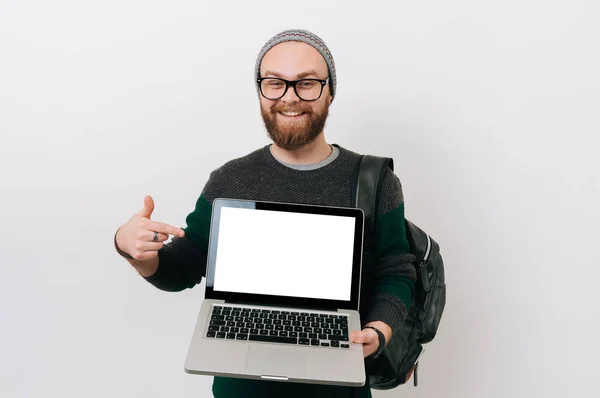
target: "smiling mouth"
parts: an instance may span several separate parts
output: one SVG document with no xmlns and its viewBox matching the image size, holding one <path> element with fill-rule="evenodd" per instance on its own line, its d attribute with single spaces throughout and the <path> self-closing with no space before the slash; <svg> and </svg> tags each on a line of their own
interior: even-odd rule
<svg viewBox="0 0 600 398">
<path fill-rule="evenodd" d="M 304 112 L 277 112 L 280 114 L 284 116 L 294 118 L 304 115 Z"/>
</svg>

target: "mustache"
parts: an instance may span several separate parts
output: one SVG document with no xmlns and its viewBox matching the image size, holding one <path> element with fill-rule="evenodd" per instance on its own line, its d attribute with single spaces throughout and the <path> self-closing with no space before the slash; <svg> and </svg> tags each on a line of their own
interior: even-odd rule
<svg viewBox="0 0 600 398">
<path fill-rule="evenodd" d="M 272 113 L 273 112 L 284 112 L 311 113 L 311 108 L 309 107 L 303 108 L 305 107 L 300 107 L 296 106 L 296 107 L 283 106 L 279 105 L 280 106 L 275 106 L 271 108 Z"/>
</svg>

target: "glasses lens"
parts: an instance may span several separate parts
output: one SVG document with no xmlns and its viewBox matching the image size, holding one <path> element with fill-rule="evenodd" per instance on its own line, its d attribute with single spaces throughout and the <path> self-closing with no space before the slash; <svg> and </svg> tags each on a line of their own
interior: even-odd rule
<svg viewBox="0 0 600 398">
<path fill-rule="evenodd" d="M 300 98 L 304 100 L 309 101 L 315 100 L 319 98 L 321 94 L 323 85 L 317 80 L 305 79 L 307 80 L 301 80 L 297 83 L 296 88 L 297 93 Z"/>
<path fill-rule="evenodd" d="M 266 98 L 271 99 L 278 99 L 283 96 L 286 88 L 286 83 L 279 79 L 272 78 L 268 78 L 261 81 L 261 89 L 262 93 Z"/>
</svg>

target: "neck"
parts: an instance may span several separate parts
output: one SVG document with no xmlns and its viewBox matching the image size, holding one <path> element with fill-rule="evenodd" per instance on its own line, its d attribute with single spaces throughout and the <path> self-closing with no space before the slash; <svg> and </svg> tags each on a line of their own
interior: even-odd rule
<svg viewBox="0 0 600 398">
<path fill-rule="evenodd" d="M 276 158 L 282 162 L 290 164 L 308 164 L 320 162 L 330 156 L 332 149 L 330 145 L 326 143 L 323 132 L 314 141 L 297 149 L 289 150 L 279 147 L 274 142 L 271 148 L 271 152 Z"/>
</svg>

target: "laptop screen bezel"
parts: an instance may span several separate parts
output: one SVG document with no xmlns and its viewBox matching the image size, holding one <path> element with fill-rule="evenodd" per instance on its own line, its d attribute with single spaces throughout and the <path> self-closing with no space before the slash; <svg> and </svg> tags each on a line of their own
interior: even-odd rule
<svg viewBox="0 0 600 398">
<path fill-rule="evenodd" d="M 240 303 L 307 308 L 329 309 L 333 310 L 342 309 L 349 309 L 358 310 L 359 305 L 363 244 L 364 214 L 362 210 L 357 208 L 349 208 L 273 202 L 217 198 L 213 202 L 206 270 L 206 279 L 205 298 L 223 300 Z M 218 244 L 218 232 L 221 210 L 225 207 L 240 208 L 314 214 L 341 216 L 354 218 L 355 224 L 352 269 L 350 300 L 341 300 L 256 294 L 220 291 L 213 288 L 216 262 L 216 256 Z"/>
</svg>

